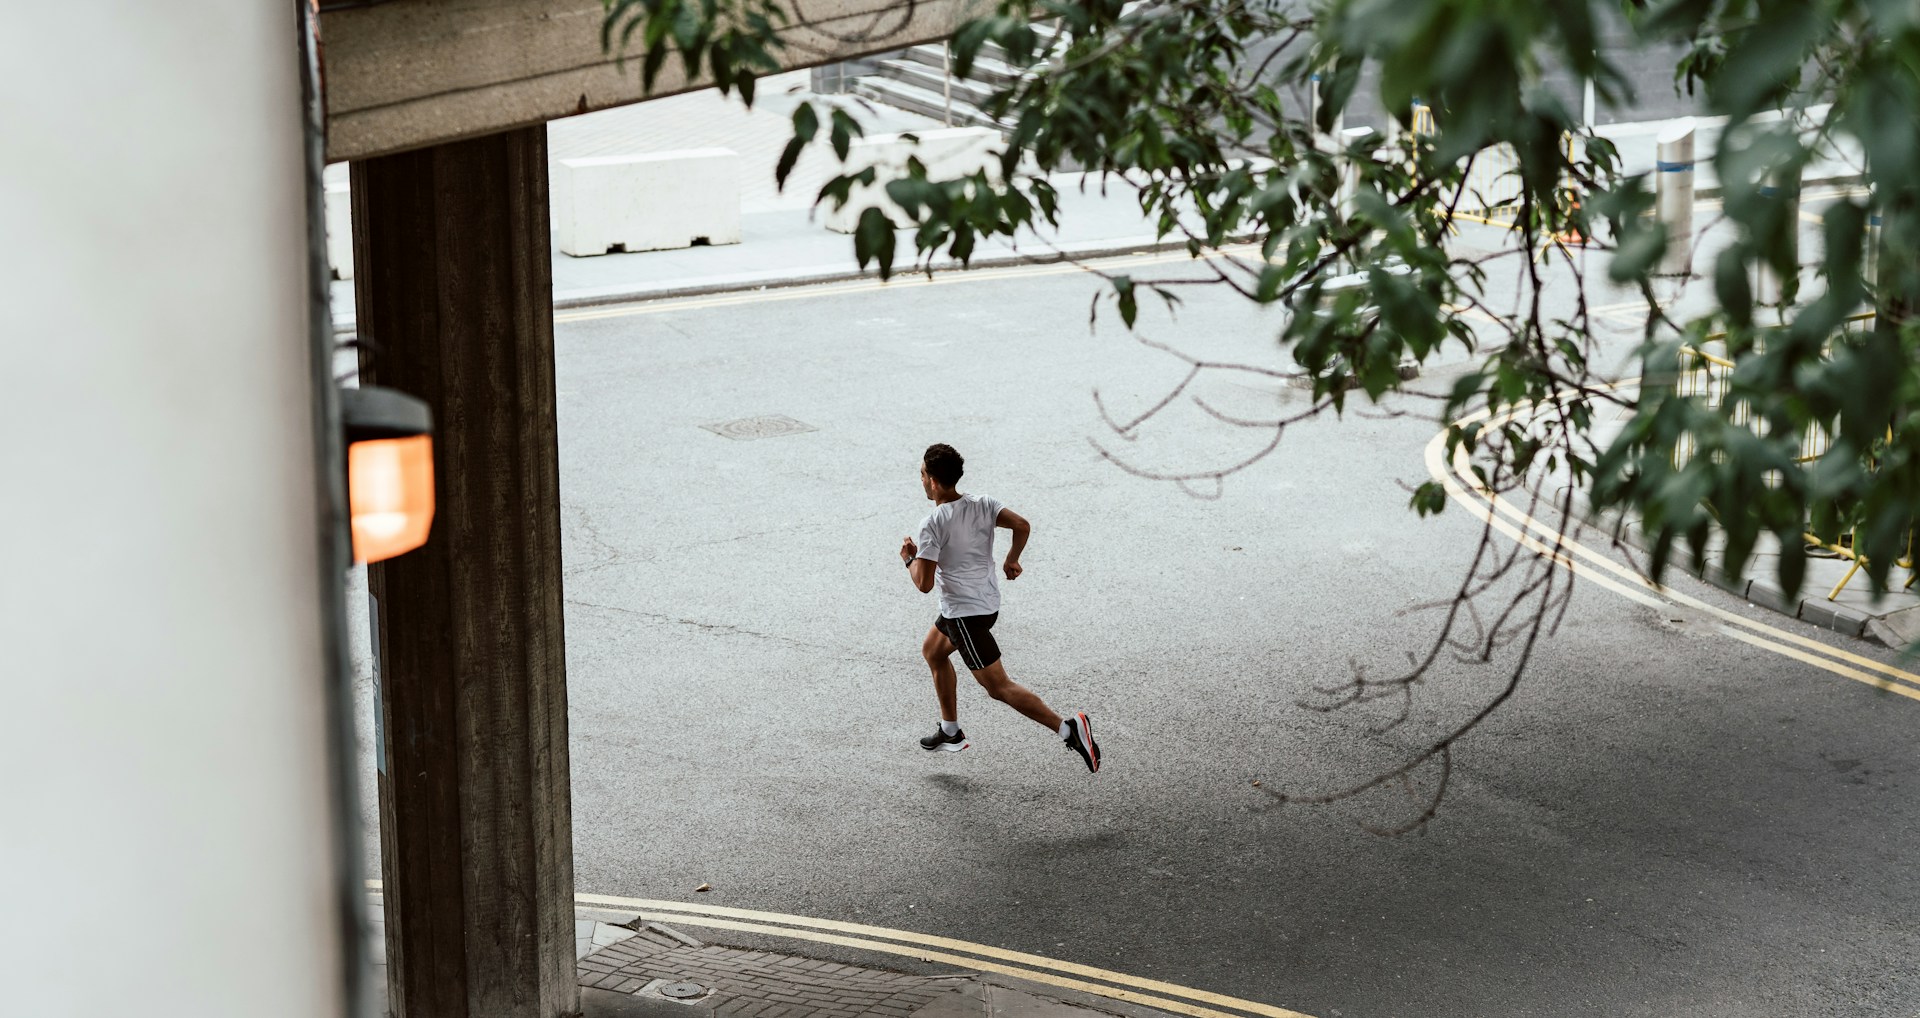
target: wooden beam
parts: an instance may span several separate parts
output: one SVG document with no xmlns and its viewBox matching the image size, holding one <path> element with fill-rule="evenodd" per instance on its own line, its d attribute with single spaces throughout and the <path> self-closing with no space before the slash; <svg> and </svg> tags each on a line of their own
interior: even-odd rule
<svg viewBox="0 0 1920 1018">
<path fill-rule="evenodd" d="M 606 10 L 599 0 L 394 0 L 362 7 L 333 10 L 322 14 L 329 162 L 362 159 L 486 134 L 703 87 L 710 82 L 685 78 L 676 59 L 668 62 L 650 95 L 641 90 L 638 58 L 621 62 L 601 49 L 600 28 Z M 793 23 L 781 33 L 788 46 L 780 55 L 784 69 L 797 69 L 947 38 L 966 17 L 991 9 L 984 0 L 787 0 Z"/>
</svg>

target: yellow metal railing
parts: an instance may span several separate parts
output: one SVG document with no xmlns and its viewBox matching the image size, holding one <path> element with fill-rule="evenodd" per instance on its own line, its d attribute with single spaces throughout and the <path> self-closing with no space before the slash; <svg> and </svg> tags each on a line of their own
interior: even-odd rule
<svg viewBox="0 0 1920 1018">
<path fill-rule="evenodd" d="M 1453 219 L 1512 229 L 1519 215 L 1523 190 L 1519 159 L 1513 147 L 1504 143 L 1481 150 L 1470 161 L 1462 160 L 1467 172 L 1452 214 Z M 1436 113 L 1429 104 L 1416 103 L 1412 110 L 1410 133 L 1416 136 L 1432 136 L 1438 132 Z M 1578 139 L 1568 132 L 1562 139 L 1567 157 L 1570 161 L 1577 150 Z M 1572 242 L 1566 238 L 1555 238 L 1564 242 Z"/>
<path fill-rule="evenodd" d="M 1730 387 L 1730 375 L 1734 367 L 1734 361 L 1687 345 L 1682 348 L 1682 357 L 1691 357 L 1693 364 L 1682 369 L 1676 385 L 1676 395 L 1685 398 L 1702 398 L 1709 409 L 1721 409 Z M 1697 452 L 1697 440 L 1688 432 L 1676 444 L 1670 456 L 1677 469 L 1690 461 Z M 1729 411 L 1729 422 L 1737 426 L 1753 426 L 1754 420 L 1751 405 L 1742 400 Z M 1709 341 L 1723 339 L 1722 335 L 1709 336 Z"/>
<path fill-rule="evenodd" d="M 1723 407 L 1734 362 L 1725 357 L 1690 346 L 1683 346 L 1682 355 L 1692 360 L 1691 366 L 1683 367 L 1676 385 L 1676 394 L 1687 398 L 1702 397 L 1707 407 L 1717 409 Z M 1844 542 L 1825 542 L 1810 532 L 1802 534 L 1808 547 L 1823 549 L 1852 563 L 1847 572 L 1826 596 L 1829 601 L 1835 600 L 1867 561 L 1854 550 L 1858 531 L 1849 534 Z M 1814 462 L 1831 449 L 1832 435 L 1820 424 L 1814 421 L 1803 432 L 1795 461 L 1800 463 Z M 1761 430 L 1765 422 L 1756 420 L 1749 404 L 1741 400 L 1728 414 L 1729 423 Z M 1676 469 L 1692 459 L 1698 448 L 1695 439 L 1689 433 L 1676 444 L 1671 457 Z M 1875 313 L 1867 312 L 1851 316 L 1842 324 L 1841 335 L 1869 331 L 1874 327 Z M 1913 538 L 1910 532 L 1906 555 L 1895 562 L 1895 566 L 1911 571 L 1905 587 L 1910 587 L 1920 578 L 1913 556 Z M 1707 336 L 1707 342 L 1724 341 L 1725 333 L 1718 333 Z M 1769 485 L 1778 483 L 1777 475 L 1769 475 Z M 1824 353 L 1831 355 L 1832 343 L 1830 339 Z"/>
</svg>

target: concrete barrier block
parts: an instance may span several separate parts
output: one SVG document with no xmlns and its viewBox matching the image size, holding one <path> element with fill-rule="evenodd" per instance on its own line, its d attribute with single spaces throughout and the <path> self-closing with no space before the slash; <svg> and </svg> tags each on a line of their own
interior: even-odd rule
<svg viewBox="0 0 1920 1018">
<path fill-rule="evenodd" d="M 908 176 L 908 158 L 917 158 L 926 168 L 929 180 L 955 179 L 985 170 L 996 185 L 1000 179 L 999 161 L 1005 147 L 996 129 L 981 127 L 931 129 L 904 134 L 881 135 L 853 140 L 846 163 L 848 174 L 871 167 L 877 171 L 873 186 L 856 186 L 850 193 L 848 204 L 838 210 L 823 206 L 827 229 L 851 234 L 866 208 L 880 208 L 898 227 L 912 225 L 902 209 L 884 193 L 887 182 Z"/>
<path fill-rule="evenodd" d="M 334 278 L 342 280 L 354 279 L 350 189 L 346 183 L 326 185 L 324 191 L 324 212 L 327 256 Z"/>
<path fill-rule="evenodd" d="M 658 250 L 740 243 L 740 155 L 722 147 L 638 155 L 604 156 L 559 160 L 550 182 L 552 213 L 557 245 L 564 254 L 580 257 L 610 253 Z"/>
</svg>

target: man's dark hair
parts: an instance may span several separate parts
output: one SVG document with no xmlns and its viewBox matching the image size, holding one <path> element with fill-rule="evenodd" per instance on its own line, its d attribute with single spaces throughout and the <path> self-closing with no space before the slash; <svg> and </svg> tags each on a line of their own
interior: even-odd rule
<svg viewBox="0 0 1920 1018">
<path fill-rule="evenodd" d="M 949 488 L 954 487 L 964 474 L 964 459 L 951 445 L 937 443 L 928 447 L 923 455 L 923 463 L 928 474 L 937 482 Z"/>
</svg>

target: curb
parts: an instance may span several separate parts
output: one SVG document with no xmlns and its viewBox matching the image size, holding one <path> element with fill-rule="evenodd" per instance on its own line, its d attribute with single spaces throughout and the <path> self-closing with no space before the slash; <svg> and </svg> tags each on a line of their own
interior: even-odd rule
<svg viewBox="0 0 1920 1018">
<path fill-rule="evenodd" d="M 1699 572 L 1688 570 L 1686 574 L 1755 605 L 1845 635 L 1891 646 L 1871 624 L 1877 618 L 1817 596 L 1789 599 L 1774 580 L 1763 578 L 1730 579 L 1721 570 L 1708 567 Z M 1583 493 L 1575 492 L 1580 519 L 1601 528 L 1610 536 L 1644 553 L 1648 551 L 1648 543 L 1638 523 L 1595 511 Z"/>
<path fill-rule="evenodd" d="M 618 304 L 713 295 L 722 293 L 791 288 L 880 278 L 878 269 L 831 267 L 709 277 L 651 285 L 641 284 L 568 291 L 556 295 L 552 307 L 557 311 Z M 942 258 L 925 267 L 895 268 L 896 277 L 924 272 L 957 272 L 1014 266 L 1058 264 L 1072 260 L 1085 260 L 1186 250 L 1186 241 L 1143 236 L 1056 246 L 1041 254 L 1004 250 L 979 253 L 966 265 L 953 258 Z M 358 328 L 354 315 L 335 316 L 334 335 L 353 335 Z"/>
<path fill-rule="evenodd" d="M 555 311 L 626 303 L 705 296 L 722 293 L 819 285 L 879 278 L 878 268 L 848 268 L 835 267 L 764 272 L 729 276 L 706 277 L 654 285 L 641 284 L 582 289 L 556 294 L 553 305 Z M 1185 250 L 1186 241 L 1141 236 L 1058 246 L 1043 254 L 1030 254 L 1013 250 L 982 252 L 965 265 L 949 257 L 932 263 L 927 269 L 936 272 L 962 271 L 1013 266 L 1055 264 L 1072 259 L 1092 259 Z M 1801 187 L 1856 184 L 1863 179 L 1859 173 L 1803 180 Z M 332 326 L 335 336 L 352 335 L 358 330 L 354 315 L 336 316 Z M 1715 198 L 1722 194 L 1718 183 L 1695 191 L 1697 198 Z M 921 270 L 914 268 L 895 273 L 907 274 Z"/>
<path fill-rule="evenodd" d="M 1813 187 L 1839 187 L 1861 184 L 1865 179 L 1863 175 L 1858 173 L 1844 173 L 1828 176 L 1819 176 L 1803 179 L 1800 183 L 1801 192 Z M 1697 188 L 1694 193 L 1696 199 L 1711 198 L 1720 198 L 1724 196 L 1724 186 L 1717 181 L 1711 185 Z"/>
</svg>

